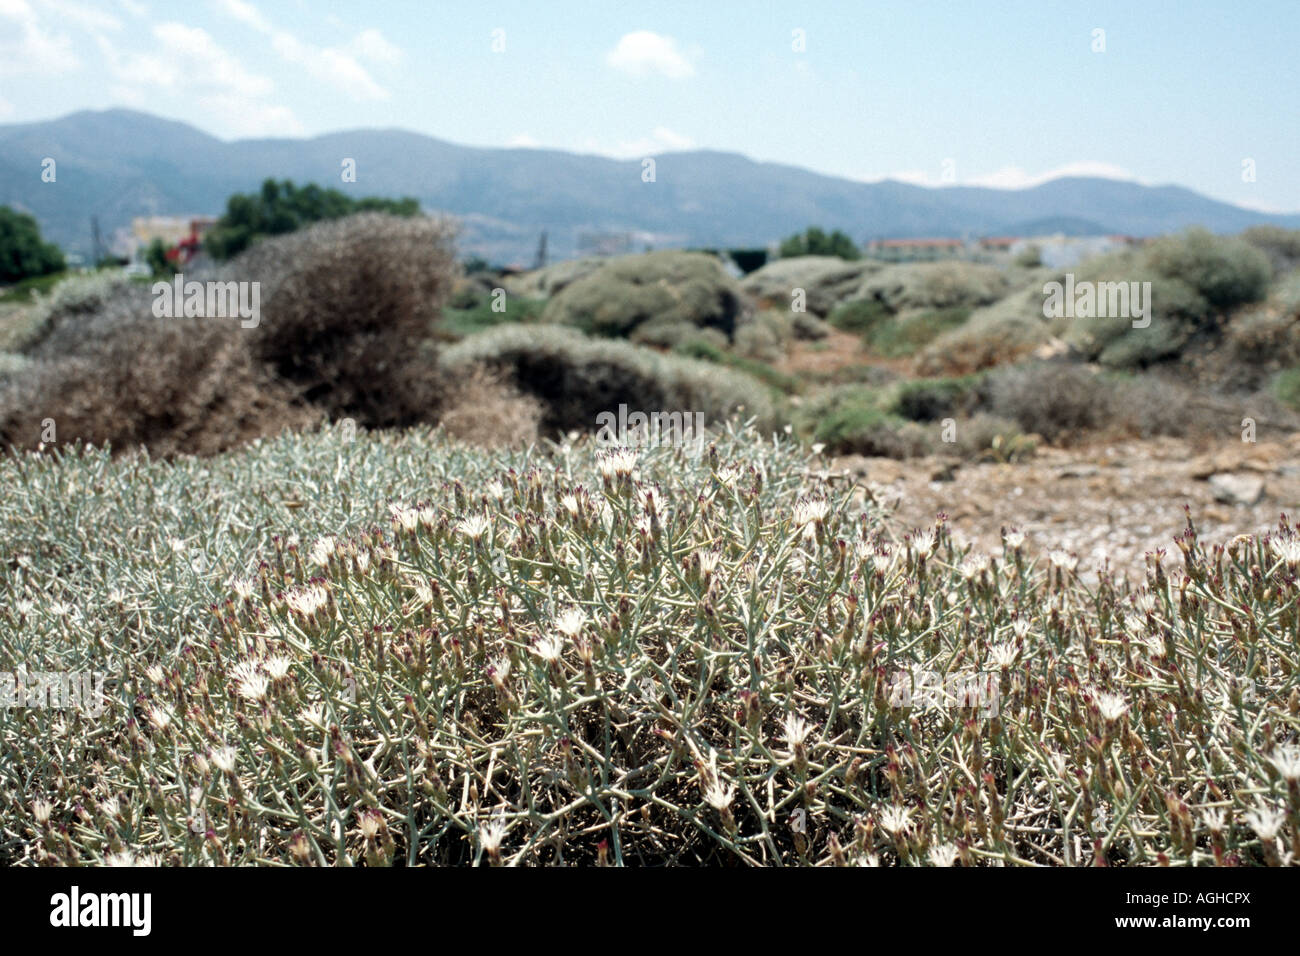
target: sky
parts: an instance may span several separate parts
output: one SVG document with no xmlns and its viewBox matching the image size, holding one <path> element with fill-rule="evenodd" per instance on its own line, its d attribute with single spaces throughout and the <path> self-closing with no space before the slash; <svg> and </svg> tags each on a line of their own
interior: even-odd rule
<svg viewBox="0 0 1300 956">
<path fill-rule="evenodd" d="M 797 3 L 719 0 L 651 3 L 382 0 L 360 3 L 277 0 L 0 0 L 0 123 L 44 120 L 82 109 L 130 107 L 185 121 L 222 138 L 302 136 L 366 127 L 401 127 L 470 146 L 550 148 L 633 159 L 684 148 L 721 150 L 864 181 L 892 178 L 937 187 L 952 184 L 1021 188 L 1063 175 L 1095 175 L 1188 187 L 1217 199 L 1271 212 L 1300 212 L 1300 56 L 1300 1 L 1223 2 L 1131 0 L 1120 2 L 873 0 Z"/>
</svg>

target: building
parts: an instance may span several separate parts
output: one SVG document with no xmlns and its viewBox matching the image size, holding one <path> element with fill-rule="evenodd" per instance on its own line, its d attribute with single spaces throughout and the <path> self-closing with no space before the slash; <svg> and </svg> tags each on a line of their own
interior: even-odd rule
<svg viewBox="0 0 1300 956">
<path fill-rule="evenodd" d="M 933 261 L 962 258 L 966 251 L 966 244 L 963 240 L 946 238 L 921 238 L 919 239 L 889 239 L 873 240 L 868 243 L 866 252 L 869 257 L 891 262 Z"/>
</svg>

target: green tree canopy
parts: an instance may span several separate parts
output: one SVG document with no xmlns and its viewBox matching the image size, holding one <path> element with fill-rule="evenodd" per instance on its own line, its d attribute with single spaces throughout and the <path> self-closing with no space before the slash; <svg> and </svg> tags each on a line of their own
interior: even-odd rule
<svg viewBox="0 0 1300 956">
<path fill-rule="evenodd" d="M 205 248 L 216 259 L 226 259 L 244 250 L 260 237 L 288 233 L 318 221 L 343 217 L 356 212 L 377 211 L 404 216 L 417 215 L 420 210 L 418 201 L 409 197 L 397 200 L 374 197 L 354 199 L 340 191 L 309 184 L 300 188 L 288 180 L 267 179 L 257 193 L 235 194 L 229 198 L 225 212 L 205 237 Z"/>
<path fill-rule="evenodd" d="M 8 207 L 0 207 L 0 282 L 10 283 L 63 270 L 66 265 L 63 254 L 56 245 L 42 240 L 37 222 L 31 215 L 18 212 Z"/>
<path fill-rule="evenodd" d="M 848 235 L 837 229 L 828 235 L 822 228 L 813 226 L 801 234 L 796 234 L 785 239 L 780 246 L 780 254 L 782 258 L 806 255 L 837 256 L 846 260 L 856 260 L 860 258 L 861 252 Z"/>
</svg>

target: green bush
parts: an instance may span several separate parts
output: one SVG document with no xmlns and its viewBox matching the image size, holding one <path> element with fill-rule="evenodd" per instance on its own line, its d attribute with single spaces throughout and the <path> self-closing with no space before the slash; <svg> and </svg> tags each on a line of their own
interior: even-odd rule
<svg viewBox="0 0 1300 956">
<path fill-rule="evenodd" d="M 898 316 L 891 321 L 880 322 L 869 328 L 864 335 L 864 342 L 869 350 L 886 357 L 905 357 L 913 355 L 945 332 L 960 327 L 972 313 L 969 308 L 957 307 Z"/>
<path fill-rule="evenodd" d="M 1281 274 L 1300 267 L 1300 230 L 1293 230 L 1271 225 L 1260 225 L 1245 230 L 1241 235 L 1242 239 L 1264 252 L 1269 259 L 1275 274 Z"/>
<path fill-rule="evenodd" d="M 837 229 L 828 234 L 819 227 L 809 227 L 804 233 L 792 235 L 781 242 L 778 252 L 782 258 L 790 258 L 802 256 L 833 256 L 849 261 L 858 260 L 861 256 L 861 252 L 848 235 Z"/>
<path fill-rule="evenodd" d="M 1273 380 L 1271 388 L 1273 394 L 1278 400 L 1291 409 L 1300 411 L 1300 367 L 1283 370 L 1278 373 Z"/>
<path fill-rule="evenodd" d="M 228 259 L 247 249 L 261 237 L 287 234 L 317 222 L 340 219 L 350 215 L 369 212 L 408 217 L 417 215 L 420 211 L 419 202 L 411 197 L 395 200 L 373 197 L 355 199 L 338 190 L 325 188 L 312 184 L 299 188 L 290 181 L 266 179 L 258 193 L 236 194 L 228 199 L 225 212 L 205 236 L 204 247 L 217 260 Z"/>
<path fill-rule="evenodd" d="M 1145 262 L 1148 267 L 1159 274 L 1187 282 L 1213 307 L 1224 309 L 1261 299 L 1266 293 L 1271 276 L 1271 267 L 1267 254 L 1242 238 L 1217 236 L 1203 229 L 1194 229 L 1180 235 L 1160 238 L 1145 249 Z"/>
<path fill-rule="evenodd" d="M 495 311 L 492 307 L 493 301 L 490 295 L 477 295 L 472 297 L 464 290 L 460 297 L 443 308 L 436 327 L 439 332 L 456 339 L 463 338 L 498 325 L 515 323 L 522 324 L 540 322 L 546 306 L 546 300 L 507 295 L 505 299 L 505 311 Z M 455 305 L 469 301 L 470 305 Z"/>
<path fill-rule="evenodd" d="M 774 424 L 774 410 L 767 388 L 747 374 L 677 355 L 665 354 L 626 342 L 586 337 L 571 327 L 544 325 L 502 325 L 467 339 L 445 350 L 440 357 L 441 370 L 454 377 L 479 364 L 504 373 L 516 388 L 541 400 L 546 408 L 541 427 L 546 432 L 595 429 L 597 416 L 625 404 L 632 410 L 704 412 L 708 421 L 719 421 L 741 411 L 767 428 Z"/>
<path fill-rule="evenodd" d="M 1009 292 L 1005 272 L 994 266 L 958 261 L 932 263 L 910 263 L 891 265 L 866 278 L 855 297 L 878 300 L 895 313 L 913 310 L 944 310 L 963 307 L 972 309 L 991 304 Z"/>
<path fill-rule="evenodd" d="M 834 308 L 827 319 L 829 324 L 845 332 L 868 335 L 875 329 L 892 321 L 893 313 L 882 301 L 874 299 L 860 299 L 844 303 Z"/>
<path fill-rule="evenodd" d="M 41 238 L 39 226 L 33 216 L 18 212 L 6 206 L 0 206 L 0 283 L 10 283 L 58 272 L 67 267 L 62 253 L 56 245 L 45 241 Z"/>
<path fill-rule="evenodd" d="M 547 323 L 571 326 L 592 335 L 663 341 L 662 331 L 665 327 L 676 332 L 684 325 L 718 330 L 730 338 L 750 310 L 736 282 L 725 273 L 716 257 L 696 253 L 661 251 L 615 259 L 569 283 L 550 300 L 543 315 Z"/>
<path fill-rule="evenodd" d="M 980 402 L 979 388 L 983 376 L 972 375 L 955 378 L 926 379 L 906 382 L 898 388 L 891 408 L 894 413 L 909 420 L 926 422 L 969 414 Z"/>
</svg>

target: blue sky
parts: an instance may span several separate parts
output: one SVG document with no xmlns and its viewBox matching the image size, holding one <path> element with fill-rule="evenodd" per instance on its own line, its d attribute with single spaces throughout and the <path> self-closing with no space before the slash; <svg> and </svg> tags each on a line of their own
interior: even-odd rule
<svg viewBox="0 0 1300 956">
<path fill-rule="evenodd" d="M 1185 185 L 1216 198 L 1269 211 L 1300 211 L 1300 129 L 1294 100 L 1300 88 L 1300 2 L 1265 2 L 939 2 L 590 2 L 444 3 L 428 0 L 314 3 L 307 0 L 0 0 L 0 123 L 45 119 L 79 109 L 129 106 L 184 120 L 222 137 L 314 134 L 358 127 L 396 126 L 471 145 L 545 147 L 633 158 L 685 147 L 725 150 L 857 179 L 897 178 L 937 187 L 946 181 L 1017 188 L 1070 172 Z M 1104 30 L 1104 52 L 1095 52 L 1094 30 Z M 1253 161 L 1254 182 L 1242 179 L 1245 161 Z"/>
</svg>

